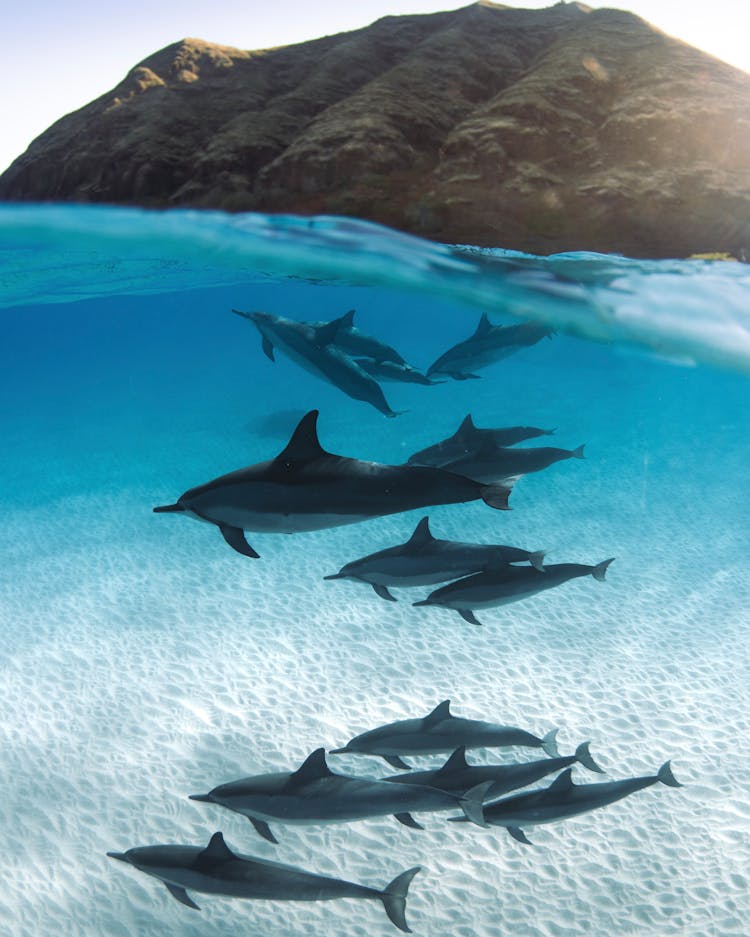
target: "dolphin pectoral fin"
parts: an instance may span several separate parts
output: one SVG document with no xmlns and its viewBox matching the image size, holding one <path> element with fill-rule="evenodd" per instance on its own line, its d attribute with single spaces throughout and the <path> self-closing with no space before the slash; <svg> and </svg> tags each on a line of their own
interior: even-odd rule
<svg viewBox="0 0 750 937">
<path fill-rule="evenodd" d="M 252 817 L 248 817 L 249 820 L 258 834 L 268 841 L 274 844 L 278 844 L 278 840 L 271 830 L 269 824 L 265 821 Z"/>
<path fill-rule="evenodd" d="M 402 812 L 400 813 L 394 814 L 395 819 L 402 824 L 410 828 L 420 830 L 424 830 L 424 827 L 413 818 L 409 812 Z"/>
<path fill-rule="evenodd" d="M 399 770 L 411 770 L 411 766 L 406 763 L 397 755 L 383 755 L 384 760 L 393 767 Z"/>
<path fill-rule="evenodd" d="M 225 525 L 219 525 L 220 532 L 229 546 L 242 555 L 254 558 L 259 558 L 259 554 L 250 546 L 246 539 L 242 529 Z"/>
<path fill-rule="evenodd" d="M 506 828 L 512 838 L 523 844 L 533 846 L 534 844 L 529 840 L 524 832 L 520 828 L 513 826 L 508 826 Z"/>
<path fill-rule="evenodd" d="M 482 622 L 479 621 L 474 614 L 470 609 L 457 609 L 458 613 L 464 620 L 473 625 L 482 626 Z"/>
<path fill-rule="evenodd" d="M 262 349 L 267 358 L 268 358 L 273 362 L 275 362 L 274 352 L 273 345 L 269 339 L 265 336 L 263 336 L 262 341 Z"/>
<path fill-rule="evenodd" d="M 374 590 L 377 595 L 382 599 L 393 602 L 398 600 L 391 594 L 386 586 L 377 584 L 372 584 Z"/>
<path fill-rule="evenodd" d="M 163 883 L 171 895 L 181 903 L 192 909 L 201 910 L 199 906 L 189 897 L 186 891 L 183 887 L 177 886 L 167 882 Z"/>
</svg>

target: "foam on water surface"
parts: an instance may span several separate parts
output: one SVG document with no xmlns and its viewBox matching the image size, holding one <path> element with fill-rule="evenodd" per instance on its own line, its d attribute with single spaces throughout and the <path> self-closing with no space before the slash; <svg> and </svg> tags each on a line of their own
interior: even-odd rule
<svg viewBox="0 0 750 937">
<path fill-rule="evenodd" d="M 0 827 L 3 831 L 0 931 L 16 937 L 53 935 L 226 937 L 250 930 L 267 935 L 396 934 L 378 902 L 244 903 L 194 893 L 200 914 L 175 902 L 160 883 L 105 857 L 107 851 L 160 842 L 203 844 L 219 828 L 234 849 L 378 887 L 412 865 L 424 866 L 410 888 L 406 917 L 415 933 L 437 937 L 541 937 L 599 934 L 741 937 L 747 931 L 750 855 L 748 606 L 750 602 L 747 379 L 705 367 L 687 369 L 560 335 L 483 372 L 484 379 L 429 388 L 385 385 L 390 404 L 408 413 L 390 421 L 282 361 L 267 362 L 253 327 L 228 314 L 232 305 L 250 305 L 305 319 L 328 318 L 356 305 L 363 328 L 391 342 L 420 368 L 474 327 L 477 310 L 453 296 L 249 277 L 241 287 L 229 279 L 194 292 L 92 299 L 64 306 L 29 304 L 3 313 L 0 625 L 3 645 L 0 704 Z M 604 810 L 527 832 L 535 848 L 516 843 L 502 830 L 445 823 L 445 814 L 423 815 L 424 832 L 408 830 L 390 818 L 319 828 L 274 827 L 281 845 L 265 843 L 240 816 L 186 797 L 250 773 L 294 768 L 317 746 L 338 747 L 354 734 L 388 721 L 424 714 L 448 697 L 456 714 L 517 725 L 540 735 L 557 726 L 563 755 L 587 739 L 610 779 L 653 773 L 669 758 L 682 789 L 656 785 Z M 198 482 L 280 451 L 284 441 L 253 430 L 261 419 L 318 406 L 320 441 L 331 451 L 394 462 L 453 431 L 469 411 L 480 427 L 516 423 L 558 427 L 551 444 L 572 448 L 586 442 L 586 459 L 566 461 L 518 482 L 508 513 L 471 503 L 388 517 L 355 526 L 290 537 L 248 534 L 262 559 L 251 561 L 231 552 L 214 527 L 150 511 Z M 484 628 L 471 627 L 450 610 L 411 607 L 427 590 L 394 590 L 399 603 L 383 603 L 366 585 L 322 579 L 358 556 L 405 540 L 426 512 L 435 536 L 546 549 L 549 562 L 596 562 L 616 556 L 603 584 L 586 577 L 521 603 L 480 613 Z M 380 759 L 331 755 L 330 766 L 376 776 L 393 773 Z M 471 752 L 469 760 L 496 760 L 498 752 Z M 536 758 L 540 752 L 518 749 L 503 757 Z M 600 780 L 576 766 L 578 783 Z"/>
</svg>

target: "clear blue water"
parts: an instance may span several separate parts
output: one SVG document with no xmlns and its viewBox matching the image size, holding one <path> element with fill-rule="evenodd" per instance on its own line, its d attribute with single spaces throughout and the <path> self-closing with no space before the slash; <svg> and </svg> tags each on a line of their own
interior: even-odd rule
<svg viewBox="0 0 750 937">
<path fill-rule="evenodd" d="M 376 903 L 273 904 L 197 896 L 200 914 L 175 902 L 158 882 L 107 859 L 105 852 L 158 842 L 204 843 L 219 828 L 235 849 L 380 887 L 405 867 L 423 866 L 410 891 L 406 916 L 415 933 L 439 937 L 606 934 L 738 937 L 747 933 L 750 812 L 748 793 L 750 514 L 747 496 L 750 267 L 697 261 L 646 262 L 592 255 L 534 258 L 503 251 L 456 252 L 357 222 L 55 207 L 2 207 L 0 211 L 0 426 L 2 431 L 0 812 L 4 837 L 0 932 L 15 935 L 290 935 L 397 933 Z M 254 772 L 291 769 L 319 744 L 331 749 L 378 723 L 425 714 L 446 697 L 457 714 L 517 725 L 541 735 L 557 725 L 563 754 L 586 739 L 612 779 L 652 773 L 668 758 L 684 788 L 653 787 L 602 811 L 530 831 L 533 850 L 503 832 L 446 823 L 444 814 L 425 815 L 422 834 L 385 819 L 321 828 L 283 828 L 278 847 L 261 840 L 243 818 L 187 800 L 187 794 Z M 260 561 L 233 554 L 214 527 L 150 512 L 191 486 L 281 451 L 298 412 L 318 407 L 320 441 L 333 452 L 393 463 L 452 432 L 469 411 L 479 426 L 526 424 L 557 428 L 553 444 L 570 449 L 586 442 L 586 460 L 563 462 L 520 481 L 504 514 L 478 503 L 446 506 L 293 537 L 250 534 Z M 422 368 L 471 332 L 482 310 L 499 322 L 524 313 L 558 328 L 556 336 L 483 371 L 483 379 L 435 386 L 383 385 L 391 407 L 407 412 L 391 421 L 282 358 L 268 362 L 252 325 L 230 314 L 231 307 L 260 309 L 304 320 L 330 319 L 355 307 L 359 327 L 390 342 L 414 365 Z M 546 549 L 549 562 L 616 560 L 603 584 L 587 578 L 523 602 L 484 612 L 479 630 L 445 609 L 412 608 L 418 589 L 385 604 L 363 585 L 322 580 L 349 560 L 404 540 L 426 512 L 437 536 Z M 378 775 L 391 772 L 380 761 L 338 757 L 336 767 Z"/>
</svg>

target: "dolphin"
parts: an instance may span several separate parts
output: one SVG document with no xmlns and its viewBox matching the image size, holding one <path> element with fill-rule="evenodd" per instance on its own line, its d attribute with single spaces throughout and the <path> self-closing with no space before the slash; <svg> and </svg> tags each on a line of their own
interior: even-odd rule
<svg viewBox="0 0 750 937">
<path fill-rule="evenodd" d="M 475 609 L 490 608 L 518 601 L 550 588 L 558 586 L 572 579 L 590 575 L 599 581 L 604 581 L 607 568 L 615 559 L 611 558 L 593 566 L 578 564 L 557 564 L 545 565 L 543 573 L 531 566 L 509 566 L 493 568 L 469 576 L 435 590 L 426 599 L 413 603 L 416 607 L 432 605 L 456 610 L 470 624 L 481 625 L 473 613 Z"/>
<path fill-rule="evenodd" d="M 491 429 L 481 429 L 476 427 L 470 414 L 468 414 L 453 435 L 433 445 L 420 450 L 408 458 L 408 464 L 415 464 L 440 466 L 444 463 L 488 445 L 507 447 L 528 439 L 554 434 L 555 430 L 546 430 L 535 427 L 521 426 Z"/>
<path fill-rule="evenodd" d="M 317 435 L 318 410 L 312 410 L 302 418 L 286 447 L 276 458 L 238 470 L 186 491 L 175 504 L 154 507 L 155 513 L 181 513 L 216 525 L 229 545 L 242 555 L 257 558 L 259 554 L 247 543 L 244 530 L 276 533 L 293 533 L 334 527 L 435 504 L 458 503 L 480 499 L 495 509 L 508 509 L 509 488 L 498 485 L 487 486 L 434 467 L 390 466 L 333 455 L 322 448 Z"/>
<path fill-rule="evenodd" d="M 540 738 L 522 729 L 454 716 L 450 713 L 450 700 L 445 700 L 424 718 L 401 720 L 366 732 L 355 737 L 343 747 L 333 750 L 331 754 L 346 753 L 361 753 L 381 756 L 392 766 L 402 770 L 411 769 L 399 756 L 449 753 L 462 746 L 466 748 L 523 746 L 541 748 L 552 757 L 559 757 L 555 741 L 556 729 L 548 733 L 544 738 Z"/>
<path fill-rule="evenodd" d="M 349 579 L 370 584 L 378 596 L 389 601 L 396 601 L 388 587 L 408 587 L 430 585 L 459 578 L 482 570 L 491 565 L 528 562 L 543 571 L 544 552 L 531 552 L 510 546 L 468 543 L 436 539 L 431 534 L 428 517 L 424 517 L 418 524 L 408 541 L 400 545 L 379 551 L 347 564 L 336 574 L 325 576 L 326 580 Z"/>
<path fill-rule="evenodd" d="M 376 380 L 406 383 L 412 383 L 429 386 L 445 383 L 441 380 L 435 380 L 426 376 L 416 369 L 407 364 L 400 364 L 389 361 L 375 361 L 370 359 L 356 358 L 355 362 Z"/>
<path fill-rule="evenodd" d="M 591 755 L 588 742 L 583 742 L 572 755 L 513 764 L 471 765 L 466 762 L 466 746 L 458 747 L 443 766 L 436 769 L 417 771 L 387 777 L 382 780 L 407 784 L 423 784 L 452 793 L 460 793 L 487 781 L 492 782 L 485 796 L 489 798 L 499 797 L 508 792 L 524 787 L 577 762 L 597 773 L 604 773 Z"/>
<path fill-rule="evenodd" d="M 483 314 L 475 331 L 469 338 L 460 342 L 441 355 L 427 370 L 427 376 L 438 374 L 445 374 L 457 380 L 463 380 L 479 377 L 474 372 L 477 368 L 485 367 L 501 360 L 523 348 L 539 342 L 542 338 L 551 336 L 554 330 L 540 324 L 529 322 L 508 326 L 493 326 L 486 314 Z"/>
<path fill-rule="evenodd" d="M 675 779 L 668 760 L 661 767 L 656 775 L 623 780 L 581 785 L 574 784 L 572 780 L 572 768 L 567 769 L 548 787 L 512 796 L 485 806 L 485 818 L 490 825 L 505 827 L 514 839 L 531 846 L 522 828 L 526 826 L 545 824 L 568 818 L 609 805 L 633 793 L 659 782 L 672 787 L 683 786 Z M 454 822 L 464 819 L 460 816 L 448 818 Z"/>
<path fill-rule="evenodd" d="M 336 330 L 335 323 L 326 323 L 318 326 L 259 311 L 245 312 L 233 309 L 234 313 L 252 321 L 262 336 L 262 348 L 268 358 L 274 362 L 274 348 L 278 347 L 292 360 L 310 373 L 331 383 L 350 397 L 370 404 L 386 416 L 393 417 L 398 415 L 388 404 L 379 384 L 332 343 Z"/>
<path fill-rule="evenodd" d="M 391 814 L 404 825 L 419 829 L 423 828 L 411 817 L 411 812 L 431 812 L 461 807 L 471 821 L 483 826 L 482 804 L 490 783 L 482 783 L 464 793 L 452 794 L 423 785 L 394 785 L 381 780 L 360 778 L 332 772 L 326 763 L 325 750 L 321 747 L 310 754 L 295 772 L 277 772 L 252 776 L 217 786 L 207 794 L 190 795 L 191 800 L 219 805 L 247 817 L 261 836 L 272 842 L 278 842 L 268 826 L 270 821 L 299 825 L 313 825 L 361 820 Z"/>
<path fill-rule="evenodd" d="M 412 868 L 400 874 L 382 891 L 336 878 L 320 875 L 289 865 L 257 857 L 235 853 L 226 845 L 222 832 L 215 832 L 206 847 L 181 845 L 156 845 L 132 848 L 123 853 L 107 852 L 108 856 L 126 863 L 163 882 L 171 895 L 189 908 L 201 910 L 187 893 L 187 889 L 204 893 L 237 898 L 305 901 L 326 900 L 338 898 L 380 899 L 390 919 L 400 930 L 411 933 L 405 918 L 405 902 L 409 886 L 421 867 Z"/>
<path fill-rule="evenodd" d="M 354 357 L 370 359 L 375 362 L 382 363 L 388 362 L 400 365 L 406 365 L 405 360 L 393 347 L 359 330 L 352 322 L 356 311 L 352 309 L 342 316 L 327 323 L 314 323 L 315 327 L 328 326 L 332 343 L 345 353 Z"/>
<path fill-rule="evenodd" d="M 584 459 L 584 444 L 573 450 L 551 447 L 522 448 L 518 449 L 485 445 L 480 449 L 466 453 L 454 459 L 443 462 L 440 467 L 475 479 L 487 483 L 513 479 L 514 480 L 525 474 L 541 471 L 559 461 L 570 459 Z"/>
</svg>

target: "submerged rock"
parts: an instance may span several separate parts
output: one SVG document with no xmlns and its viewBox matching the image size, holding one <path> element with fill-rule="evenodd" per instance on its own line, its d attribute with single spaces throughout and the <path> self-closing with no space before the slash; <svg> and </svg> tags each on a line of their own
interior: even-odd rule
<svg viewBox="0 0 750 937">
<path fill-rule="evenodd" d="M 750 76 L 662 33 L 631 13 L 564 2 L 543 10 L 512 9 L 483 2 L 450 12 L 383 18 L 366 28 L 277 49 L 249 52 L 188 38 L 156 53 L 134 68 L 115 89 L 53 124 L 0 178 L 0 199 L 53 200 L 357 215 L 442 241 L 506 246 L 539 253 L 576 249 L 622 252 L 635 256 L 684 256 L 703 251 L 750 252 Z"/>
</svg>

